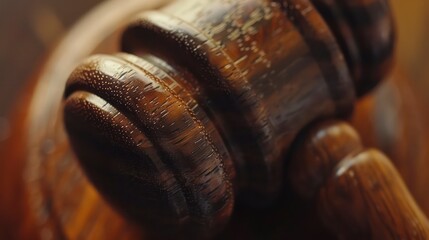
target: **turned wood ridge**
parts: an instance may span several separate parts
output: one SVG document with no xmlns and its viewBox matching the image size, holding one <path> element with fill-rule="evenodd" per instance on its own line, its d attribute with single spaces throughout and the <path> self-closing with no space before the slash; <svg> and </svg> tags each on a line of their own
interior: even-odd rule
<svg viewBox="0 0 429 240">
<path fill-rule="evenodd" d="M 226 225 L 237 200 L 254 205 L 264 205 L 272 203 L 282 190 L 282 181 L 285 173 L 297 192 L 306 200 L 316 199 L 320 204 L 320 216 L 338 236 L 383 239 L 419 236 L 426 238 L 429 233 L 428 223 L 408 193 L 399 176 L 387 159 L 375 150 L 364 151 L 355 132 L 344 123 L 324 124 L 294 149 L 294 157 L 285 160 L 285 156 L 300 131 L 312 122 L 328 117 L 345 116 L 352 111 L 355 98 L 367 92 L 388 72 L 394 48 L 394 31 L 388 3 L 383 0 L 354 0 L 350 1 L 306 0 L 271 1 L 267 0 L 187 0 L 175 2 L 157 11 L 144 12 L 123 32 L 122 43 L 123 54 L 91 56 L 71 73 L 64 95 L 64 121 L 73 149 L 90 180 L 110 203 L 131 219 L 161 233 L 211 237 Z"/>
</svg>

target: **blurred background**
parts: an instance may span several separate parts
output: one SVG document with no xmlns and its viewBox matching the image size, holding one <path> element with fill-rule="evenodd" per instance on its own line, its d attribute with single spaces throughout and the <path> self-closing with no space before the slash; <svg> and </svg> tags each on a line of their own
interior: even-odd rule
<svg viewBox="0 0 429 240">
<path fill-rule="evenodd" d="M 0 71 L 1 75 L 0 80 L 0 142 L 5 140 L 11 132 L 9 128 L 10 124 L 8 118 L 9 113 L 13 110 L 14 103 L 19 98 L 19 94 L 32 74 L 39 68 L 50 51 L 73 24 L 84 14 L 89 11 L 102 0 L 68 0 L 64 1 L 52 0 L 0 0 Z"/>
<path fill-rule="evenodd" d="M 43 62 L 49 52 L 74 23 L 94 6 L 101 2 L 101 0 L 76 0 L 72 1 L 44 0 L 0 0 L 0 132 L 0 142 L 5 140 L 10 135 L 8 116 L 27 81 Z M 402 72 L 411 79 L 413 87 L 429 102 L 429 76 L 429 48 L 427 44 L 429 40 L 429 0 L 390 0 L 391 4 L 394 11 L 398 30 L 397 63 Z"/>
</svg>

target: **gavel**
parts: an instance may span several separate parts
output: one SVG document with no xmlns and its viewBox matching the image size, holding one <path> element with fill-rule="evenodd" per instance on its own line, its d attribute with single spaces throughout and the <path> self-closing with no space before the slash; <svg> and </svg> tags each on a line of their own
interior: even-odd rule
<svg viewBox="0 0 429 240">
<path fill-rule="evenodd" d="M 128 219 L 150 230 L 154 236 L 164 238 L 211 238 L 222 232 L 229 222 L 237 204 L 259 208 L 274 204 L 285 190 L 285 183 L 304 201 L 318 202 L 317 215 L 332 233 L 342 239 L 427 239 L 429 235 L 428 221 L 412 198 L 394 167 L 380 151 L 364 148 L 356 131 L 348 123 L 331 118 L 346 119 L 352 111 L 356 99 L 369 91 L 389 72 L 393 57 L 395 36 L 391 13 L 386 0 L 183 0 L 174 2 L 158 10 L 143 12 L 124 31 L 121 38 L 122 52 L 110 55 L 94 55 L 83 61 L 70 75 L 65 88 L 61 113 L 73 153 L 90 181 L 110 204 Z"/>
</svg>

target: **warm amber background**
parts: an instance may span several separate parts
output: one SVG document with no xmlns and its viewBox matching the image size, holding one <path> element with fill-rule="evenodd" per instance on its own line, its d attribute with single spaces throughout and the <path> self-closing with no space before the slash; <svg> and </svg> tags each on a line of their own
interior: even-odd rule
<svg viewBox="0 0 429 240">
<path fill-rule="evenodd" d="M 7 117 L 12 107 L 17 94 L 24 85 L 27 79 L 40 63 L 47 52 L 81 15 L 103 0 L 0 0 L 0 112 L 0 143 L 11 134 Z M 391 0 L 397 22 L 398 32 L 397 62 L 405 73 L 409 75 L 415 86 L 422 96 L 426 98 L 429 104 L 429 48 L 427 44 L 429 40 L 429 0 Z"/>
<path fill-rule="evenodd" d="M 429 102 L 429 28 L 429 0 L 390 0 L 392 6 L 395 14 L 398 34 L 397 57 L 397 62 L 401 69 L 407 73 L 414 86 L 421 96 L 425 98 Z"/>
<path fill-rule="evenodd" d="M 77 20 L 83 14 L 88 11 L 102 0 L 0 0 L 0 144 L 13 132 L 9 128 L 8 115 L 20 91 L 29 77 L 42 62 L 48 51 Z"/>
</svg>

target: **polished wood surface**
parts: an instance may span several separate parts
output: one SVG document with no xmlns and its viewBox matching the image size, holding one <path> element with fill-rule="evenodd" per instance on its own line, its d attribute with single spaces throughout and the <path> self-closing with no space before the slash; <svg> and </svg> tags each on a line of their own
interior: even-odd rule
<svg viewBox="0 0 429 240">
<path fill-rule="evenodd" d="M 312 128 L 303 139 L 301 144 L 297 143 L 289 169 L 288 176 L 295 191 L 306 201 L 314 201 L 317 206 L 317 211 L 323 223 L 335 233 L 339 239 L 429 239 L 429 223 L 426 217 L 417 205 L 407 189 L 399 174 L 388 158 L 377 150 L 364 148 L 356 131 L 349 125 L 339 122 L 326 122 Z"/>
<path fill-rule="evenodd" d="M 357 107 L 351 122 L 357 129 L 361 135 L 365 145 L 382 149 L 385 154 L 387 154 L 398 169 L 411 192 L 427 215 L 429 212 L 429 194 L 426 190 L 425 184 L 429 181 L 429 177 L 424 170 L 429 168 L 429 162 L 427 158 L 429 151 L 428 145 L 429 141 L 428 128 L 427 123 L 429 115 L 426 107 L 425 98 L 419 95 L 417 90 L 413 89 L 415 82 L 404 75 L 403 71 L 397 68 L 387 80 L 374 92 L 372 97 L 366 97 L 361 100 Z"/>
<path fill-rule="evenodd" d="M 124 2 L 120 1 L 109 1 L 95 9 L 78 23 L 74 27 L 50 55 L 43 68 L 35 73 L 15 106 L 15 110 L 10 118 L 12 133 L 0 146 L 0 151 L 2 158 L 0 165 L 1 172 L 0 179 L 2 194 L 0 198 L 0 239 L 42 239 L 87 238 L 92 236 L 97 239 L 106 239 L 110 237 L 118 239 L 133 239 L 138 238 L 140 230 L 133 231 L 128 227 L 124 227 L 124 220 L 104 202 L 85 177 L 78 178 L 74 183 L 80 186 L 84 185 L 89 190 L 78 194 L 67 194 L 60 198 L 53 198 L 49 194 L 67 187 L 67 181 L 62 182 L 54 178 L 51 185 L 45 185 L 45 168 L 56 164 L 40 164 L 42 157 L 38 154 L 45 151 L 40 143 L 44 143 L 49 153 L 62 143 L 51 145 L 52 132 L 61 133 L 63 128 L 57 124 L 52 124 L 56 118 L 67 77 L 81 60 L 90 54 L 96 52 L 111 53 L 118 50 L 118 33 L 134 14 L 146 9 L 153 9 L 163 4 L 163 1 L 144 1 L 137 0 Z M 104 224 L 87 225 L 85 216 L 100 222 L 112 222 L 115 226 L 106 228 Z M 71 166 L 66 167 L 65 171 L 79 169 L 74 161 L 70 161 Z M 32 165 L 36 174 L 29 178 L 27 174 Z M 63 217 L 67 212 L 75 213 L 67 219 Z M 83 176 L 80 170 L 73 172 L 77 175 Z M 94 211 L 103 213 L 100 218 Z M 48 116 L 52 116 L 51 122 L 47 122 Z M 100 206 L 99 210 L 89 206 Z M 39 119 L 40 121 L 29 121 L 31 115 L 32 120 Z M 57 164 L 62 159 L 54 159 Z M 92 194 L 91 198 L 86 197 L 88 193 Z M 63 174 L 67 177 L 74 174 Z M 121 11 L 111 11 L 115 9 L 121 9 Z M 61 209 L 56 208 L 61 205 Z"/>
<path fill-rule="evenodd" d="M 194 233 L 209 234 L 219 231 L 231 216 L 235 195 L 254 204 L 270 201 L 280 192 L 282 163 L 281 158 L 300 128 L 313 119 L 351 108 L 353 97 L 352 83 L 338 47 L 331 47 L 329 54 L 316 58 L 299 30 L 305 27 L 293 24 L 284 13 L 281 5 L 267 1 L 246 1 L 236 2 L 214 1 L 180 1 L 156 12 L 146 13 L 123 34 L 123 47 L 128 52 L 138 54 L 140 58 L 127 55 L 94 57 L 79 67 L 72 75 L 66 88 L 65 123 L 75 151 L 89 175 L 105 196 L 135 219 L 173 230 L 175 225 Z M 314 40 L 334 44 L 334 38 L 309 4 L 307 29 L 320 29 L 320 36 L 313 36 Z M 131 156 L 122 151 L 116 155 L 103 153 L 104 149 L 136 151 L 136 156 Z M 112 132 L 116 127 L 118 132 L 112 135 L 127 139 L 121 140 L 102 134 Z M 325 83 L 326 73 L 336 77 Z M 111 123 L 102 125 L 109 114 Z M 102 169 L 104 165 L 110 166 L 111 171 Z M 82 91 L 93 93 L 72 95 Z M 122 188 L 132 183 L 136 187 Z M 288 46 L 282 46 L 281 42 L 288 42 Z M 300 84 L 301 79 L 306 79 L 305 84 Z"/>
<path fill-rule="evenodd" d="M 92 181 L 105 197 L 131 218 L 161 232 L 185 232 L 196 235 L 212 235 L 222 229 L 231 216 L 235 197 L 254 205 L 266 204 L 274 200 L 281 188 L 283 157 L 298 132 L 310 122 L 328 116 L 343 115 L 351 111 L 355 93 L 352 80 L 339 45 L 320 14 L 310 1 L 291 1 L 285 2 L 248 0 L 250 1 L 177 1 L 157 11 L 143 13 L 124 33 L 122 39 L 123 50 L 136 55 L 95 56 L 87 60 L 73 72 L 67 84 L 65 94 L 65 125 L 75 153 Z M 391 56 L 393 41 L 393 24 L 383 26 L 390 35 L 382 41 L 370 41 L 358 34 L 364 27 L 355 22 L 356 36 L 336 36 L 352 38 L 373 48 L 387 49 L 385 53 L 366 56 L 367 60 L 376 63 L 377 70 Z M 366 2 L 344 7 L 345 13 L 354 9 L 373 9 Z M 384 7 L 377 13 L 383 17 L 390 12 Z M 360 79 L 356 79 L 355 85 L 367 85 Z M 378 76 L 370 81 L 380 80 L 382 76 Z M 364 24 L 372 26 L 370 20 Z M 380 19 L 374 19 L 375 26 Z"/>
<path fill-rule="evenodd" d="M 367 0 L 351 0 L 347 1 L 339 0 L 313 0 L 313 2 L 330 26 L 345 54 L 346 59 L 352 76 L 355 81 L 358 94 L 362 95 L 377 85 L 380 80 L 390 71 L 392 63 L 395 44 L 396 34 L 393 24 L 394 24 L 389 1 Z"/>
<path fill-rule="evenodd" d="M 92 35 L 86 36 L 87 40 L 92 39 L 87 49 L 77 51 L 72 42 L 79 42 L 78 30 L 81 31 L 90 25 L 90 19 L 86 22 L 88 25 L 77 29 L 75 35 L 71 34 L 57 52 L 54 52 L 52 59 L 38 77 L 40 82 L 34 95 L 28 94 L 29 99 L 23 101 L 28 103 L 31 100 L 30 112 L 24 103 L 22 108 L 22 114 L 17 118 L 28 119 L 26 122 L 15 121 L 16 127 L 22 129 L 23 133 L 11 138 L 8 151 L 3 150 L 9 157 L 20 160 L 14 162 L 15 164 L 5 164 L 5 171 L 11 174 L 6 174 L 3 178 L 21 183 L 20 187 L 4 186 L 7 192 L 15 192 L 15 194 L 11 194 L 0 205 L 7 215 L 13 216 L 15 222 L 23 224 L 17 224 L 16 228 L 4 230 L 11 238 L 30 238 L 30 236 L 41 236 L 41 238 L 71 238 L 72 239 L 86 238 L 107 239 L 107 238 L 124 238 L 124 239 L 146 238 L 155 236 L 146 236 L 150 232 L 160 235 L 155 226 L 159 219 L 151 223 L 137 226 L 130 219 L 139 219 L 139 217 L 131 216 L 126 209 L 136 209 L 138 199 L 134 203 L 132 201 L 126 201 L 126 195 L 120 196 L 111 193 L 120 190 L 133 194 L 138 192 L 129 191 L 123 184 L 116 187 L 116 190 L 108 187 L 111 187 L 115 185 L 110 185 L 113 182 L 111 178 L 109 183 L 108 175 L 112 176 L 113 173 L 126 173 L 133 178 L 137 177 L 146 181 L 149 175 L 142 176 L 140 171 L 135 171 L 142 167 L 131 161 L 131 165 L 123 160 L 124 156 L 132 156 L 130 152 L 113 151 L 111 154 L 107 154 L 107 148 L 103 148 L 103 146 L 111 146 L 111 144 L 118 147 L 116 149 L 134 150 L 136 145 L 145 147 L 145 150 L 150 149 L 150 145 L 142 144 L 141 139 L 135 138 L 130 140 L 140 140 L 136 142 L 130 141 L 126 135 L 123 135 L 124 130 L 121 126 L 131 127 L 125 131 L 137 134 L 139 130 L 137 127 L 133 132 L 133 123 L 137 123 L 136 126 L 145 122 L 147 117 L 137 121 L 134 120 L 130 124 L 123 124 L 129 120 L 129 112 L 133 112 L 132 106 L 129 108 L 125 101 L 114 94 L 109 95 L 108 92 L 100 97 L 106 98 L 106 102 L 84 91 L 94 88 L 94 86 L 86 86 L 87 83 L 77 84 L 77 88 L 71 87 L 76 81 L 79 81 L 79 77 L 84 75 L 77 70 L 75 78 L 70 81 L 65 100 L 73 103 L 65 105 L 71 107 L 78 106 L 78 110 L 85 110 L 73 112 L 72 108 L 69 116 L 76 116 L 76 118 L 68 124 L 72 133 L 72 138 L 86 141 L 85 136 L 92 136 L 92 141 L 88 141 L 88 144 L 75 143 L 75 149 L 80 147 L 86 149 L 77 151 L 90 154 L 83 158 L 87 159 L 101 152 L 112 165 L 102 163 L 94 158 L 93 162 L 80 159 L 84 166 L 88 163 L 86 173 L 90 173 L 91 183 L 88 180 L 76 161 L 77 159 L 69 150 L 69 143 L 63 130 L 61 112 L 58 112 L 58 104 L 61 97 L 61 92 L 55 90 L 61 89 L 65 81 L 65 72 L 70 72 L 77 62 L 94 50 L 93 46 L 102 39 L 102 35 L 95 38 L 97 31 L 100 33 L 107 31 L 107 23 L 106 28 L 99 29 L 96 31 L 93 29 Z M 155 89 L 147 89 L 157 96 L 164 94 L 168 100 L 168 95 L 178 96 L 178 99 L 187 100 L 188 98 L 190 101 L 179 104 L 177 109 L 183 108 L 191 113 L 196 110 L 198 114 L 191 114 L 191 116 L 197 116 L 197 119 L 203 117 L 203 121 L 196 121 L 198 128 L 202 126 L 207 129 L 214 129 L 205 133 L 211 136 L 216 136 L 216 131 L 219 131 L 223 140 L 225 138 L 224 133 L 240 129 L 248 129 L 251 132 L 249 139 L 239 139 L 238 146 L 252 139 L 258 142 L 258 138 L 251 135 L 257 135 L 259 130 L 250 128 L 245 125 L 254 124 L 252 116 L 260 116 L 250 111 L 243 116 L 240 115 L 235 119 L 236 110 L 246 105 L 239 105 L 243 103 L 235 103 L 222 109 L 222 104 L 212 110 L 212 102 L 207 100 L 214 95 L 215 97 L 219 92 L 220 96 L 227 96 L 225 102 L 235 98 L 222 93 L 222 89 L 217 89 L 216 86 L 205 86 L 205 84 L 210 83 L 210 78 L 201 80 L 203 82 L 195 85 L 192 79 L 198 79 L 204 76 L 200 67 L 208 63 L 216 70 L 224 65 L 220 65 L 222 61 L 233 61 L 235 58 L 222 60 L 222 57 L 207 59 L 201 58 L 201 62 L 191 61 L 194 57 L 198 57 L 198 53 L 190 53 L 179 60 L 175 59 L 171 52 L 180 50 L 178 55 L 186 54 L 186 42 L 181 42 L 183 39 L 175 39 L 177 45 L 168 42 L 170 35 L 166 32 L 154 30 L 152 24 L 159 24 L 158 17 L 153 13 L 142 15 L 139 20 L 129 28 L 124 38 L 124 49 L 133 50 L 140 58 L 122 54 L 115 57 L 106 57 L 105 55 L 88 59 L 82 67 L 89 71 L 86 72 L 90 78 L 91 75 L 102 76 L 106 79 L 106 84 L 110 84 L 110 81 L 117 82 L 124 79 L 127 75 L 118 74 L 117 76 L 113 71 L 97 71 L 107 69 L 102 67 L 91 68 L 91 66 L 105 66 L 104 61 L 112 60 L 112 62 L 118 65 L 119 62 L 121 71 L 116 73 L 125 73 L 123 70 L 127 68 L 141 74 L 139 76 L 140 79 L 142 75 L 144 80 L 153 84 L 157 83 L 159 87 Z M 220 222 L 231 217 L 230 223 L 219 237 L 232 239 L 240 236 L 248 236 L 248 238 L 258 239 L 264 236 L 271 236 L 270 238 L 281 239 L 286 238 L 313 239 L 318 235 L 320 239 L 332 239 L 334 237 L 330 234 L 359 237 L 360 235 L 351 235 L 354 233 L 368 234 L 367 229 L 364 228 L 355 229 L 339 227 L 343 222 L 339 222 L 341 218 L 335 219 L 331 223 L 338 223 L 337 227 L 328 227 L 333 233 L 327 233 L 318 220 L 311 221 L 316 222 L 317 227 L 309 227 L 304 224 L 314 215 L 314 211 L 300 205 L 299 210 L 295 210 L 295 214 L 291 214 L 290 207 L 297 206 L 293 204 L 289 200 L 279 205 L 278 201 L 285 199 L 281 196 L 281 200 L 272 200 L 271 206 L 265 210 L 250 207 L 234 202 L 234 212 L 227 206 L 219 219 L 214 213 L 203 215 L 208 220 L 203 224 L 205 228 L 213 216 Z M 295 42 L 296 46 L 306 46 L 303 48 L 297 47 L 297 49 L 307 49 L 308 58 L 317 63 L 320 68 L 320 79 L 330 80 L 335 79 L 333 72 L 339 64 L 345 65 L 344 60 L 333 58 L 332 55 L 326 55 L 320 53 L 326 51 L 338 51 L 338 46 L 333 49 L 325 47 L 329 45 L 330 36 L 319 33 L 316 30 L 323 26 L 322 18 L 310 10 L 309 21 L 303 15 L 306 11 L 297 11 L 296 5 L 284 12 L 278 11 L 277 17 L 285 13 L 288 17 L 286 21 L 290 21 L 288 26 L 292 31 L 286 34 L 295 34 L 302 42 Z M 316 108 L 323 109 L 323 114 L 319 115 L 313 113 L 308 109 L 302 108 L 294 118 L 291 135 L 283 138 L 290 140 L 280 142 L 272 140 L 268 145 L 274 144 L 272 149 L 276 149 L 278 146 L 287 149 L 288 147 L 299 133 L 299 136 L 305 136 L 300 132 L 301 128 L 314 120 L 334 114 L 334 110 L 326 112 L 323 106 L 315 106 L 322 102 L 309 98 Z M 411 208 L 406 208 L 394 215 L 399 217 L 401 214 L 415 213 L 415 221 L 421 223 L 422 229 L 425 229 L 424 219 L 408 195 L 391 195 L 405 200 L 407 203 L 412 203 Z M 376 154 L 367 164 L 375 169 L 377 166 L 383 166 L 377 173 L 385 170 L 397 174 L 387 163 L 384 158 Z M 238 63 L 238 69 L 251 76 L 250 86 L 257 93 L 269 86 L 260 86 L 252 84 L 258 83 L 259 71 L 265 71 L 257 65 L 255 66 L 255 72 L 250 74 L 243 70 Z M 342 106 L 345 112 L 351 108 L 347 107 L 347 101 L 341 102 L 344 99 L 335 95 L 332 92 L 325 92 L 327 101 L 331 101 L 333 106 Z M 156 135 L 162 133 L 153 130 L 152 128 L 157 129 L 157 123 L 149 123 L 153 125 L 144 125 L 149 129 L 144 128 L 146 130 L 144 135 L 152 138 L 154 135 L 161 139 L 169 139 L 172 136 L 166 133 L 164 135 Z M 279 185 L 266 184 L 269 188 L 265 189 L 260 186 L 258 191 L 273 192 L 272 189 L 276 189 L 274 195 L 283 195 L 287 192 L 293 191 L 287 188 L 279 187 Z M 150 38 L 140 41 L 139 35 L 142 31 L 157 37 L 156 40 L 160 40 L 159 43 L 165 43 L 166 49 L 159 49 L 156 43 L 151 43 Z M 335 204 L 329 204 L 336 200 L 341 201 L 341 196 L 335 197 L 335 192 L 332 193 L 332 197 L 325 201 L 333 212 L 339 212 L 340 216 L 344 211 Z M 392 186 L 387 184 L 385 190 L 388 193 L 397 191 L 406 192 L 397 177 Z M 247 184 L 246 180 L 241 181 L 224 178 L 232 184 L 234 195 L 237 194 L 238 189 L 243 189 L 243 185 Z M 180 8 L 173 5 L 162 10 L 163 14 L 173 18 L 180 18 L 174 8 Z M 115 36 L 113 41 L 106 41 L 104 46 L 109 46 L 103 49 L 110 49 L 107 53 L 114 51 L 118 36 L 110 30 L 108 32 Z M 270 107 L 276 101 L 267 101 L 262 109 L 268 110 L 268 114 L 275 114 L 275 109 Z M 129 206 L 125 206 L 125 211 L 117 212 L 103 198 L 106 197 L 110 203 L 117 201 L 116 207 L 124 209 L 123 206 L 129 202 Z M 191 13 L 188 17 L 196 29 L 184 28 L 183 31 L 198 30 L 198 22 L 191 19 L 194 17 Z M 185 153 L 189 151 L 186 147 L 172 147 L 177 150 L 166 149 L 169 151 Z M 117 15 L 116 20 L 120 19 L 123 24 L 129 16 L 123 12 Z M 199 195 L 201 192 L 200 188 L 184 185 L 186 190 L 194 191 Z M 162 82 L 171 81 L 170 77 L 179 83 L 178 86 L 164 85 Z M 148 209 L 154 212 L 158 211 L 162 203 L 153 201 L 153 209 Z M 235 154 L 239 153 L 242 151 L 247 154 L 247 146 L 238 147 L 233 152 Z M 211 225 L 213 232 L 219 231 L 218 226 L 221 228 L 224 223 Z M 58 66 L 58 61 L 63 63 L 63 72 L 49 66 Z M 283 1 L 276 6 L 275 4 L 269 7 L 283 9 L 286 9 Z M 214 141 L 216 143 L 208 148 L 221 148 L 224 143 Z M 240 96 L 240 88 L 230 84 L 235 87 L 237 92 L 231 91 L 232 96 Z M 169 142 L 156 140 L 163 150 Z M 229 80 L 228 71 L 221 72 L 220 77 Z M 47 98 L 43 92 L 58 92 L 52 97 Z M 371 116 L 371 111 L 365 108 L 357 111 L 361 113 L 367 112 L 368 116 Z M 282 98 L 290 99 L 286 93 L 291 93 L 291 91 L 278 95 L 281 100 Z M 241 56 L 228 48 L 224 49 L 228 54 L 237 54 L 232 56 Z M 106 85 L 101 84 L 98 90 L 96 86 L 97 93 L 107 90 L 104 88 Z M 306 1 L 296 1 L 297 4 L 303 4 L 302 6 L 312 6 Z M 377 239 L 377 236 L 385 236 L 381 230 L 373 235 L 374 239 Z M 287 88 L 289 87 L 288 83 L 281 81 L 280 77 L 277 84 L 281 84 Z M 254 165 L 253 174 L 259 174 L 258 164 Z M 248 171 L 246 166 L 242 169 L 236 167 L 234 159 L 234 167 L 241 172 Z M 101 195 L 93 187 L 94 184 L 105 193 Z M 247 221 L 242 217 L 257 218 L 257 216 L 262 216 L 261 218 Z M 281 132 L 274 132 L 278 139 L 283 139 Z M 227 166 L 225 172 L 234 174 L 232 168 Z M 90 115 L 104 108 L 108 110 L 95 115 Z M 277 160 L 282 167 L 282 161 L 288 162 L 289 158 Z M 275 215 L 275 223 L 266 227 L 266 222 L 273 221 Z M 60 55 L 69 52 L 70 59 L 65 58 Z M 228 127 L 223 126 L 225 122 L 232 121 L 232 125 Z M 358 215 L 351 213 L 350 219 L 358 219 Z M 239 198 L 248 199 L 248 195 L 238 194 Z M 279 150 L 284 153 L 275 153 L 282 157 L 287 152 L 286 150 Z M 138 12 L 140 10 L 130 7 L 127 11 Z M 227 141 L 226 146 L 229 146 L 237 137 Z M 319 53 L 313 44 L 319 44 L 321 50 Z M 199 209 L 201 206 L 190 205 L 191 209 Z M 192 213 L 195 216 L 201 216 L 199 210 Z M 197 105 L 192 105 L 192 101 L 197 102 L 201 107 L 200 111 Z M 126 186 L 130 186 L 129 178 L 125 178 Z M 174 26 L 180 28 L 187 25 L 182 23 Z M 256 186 L 264 181 L 252 183 L 250 186 Z M 233 203 L 227 197 L 226 206 Z M 103 223 L 110 223 L 111 227 L 105 228 Z M 229 110 L 229 114 L 221 113 L 220 110 Z M 403 227 L 405 234 L 411 227 Z M 285 51 L 285 55 L 280 56 L 295 56 Z M 373 136 L 369 136 L 365 141 L 372 141 Z M 411 184 L 417 184 L 411 178 L 408 178 Z M 107 129 L 112 130 L 109 135 L 109 131 L 105 131 L 104 133 L 99 131 Z M 260 176 L 271 177 L 271 175 L 265 173 Z M 97 178 L 107 180 L 97 183 Z M 274 90 L 270 93 L 273 96 L 278 93 Z M 168 91 L 158 92 L 158 89 L 166 89 Z M 17 150 L 27 146 L 26 151 Z M 423 194 L 418 195 L 423 203 Z M 21 199 L 22 202 L 14 202 L 14 199 Z M 192 233 L 192 224 L 187 233 Z M 219 114 L 221 117 L 213 118 L 213 115 Z M 228 137 L 236 135 L 236 133 L 229 133 Z M 362 172 L 362 168 L 356 167 L 358 172 Z M 246 179 L 239 175 L 235 179 Z M 273 178 L 281 181 L 282 176 Z M 261 30 L 264 26 L 270 26 L 270 24 L 262 24 Z M 265 41 L 264 38 L 257 38 L 258 41 Z M 85 104 L 85 108 L 79 107 L 79 104 Z M 103 148 L 103 151 L 97 151 L 97 147 Z M 315 83 L 314 87 L 320 86 L 321 83 Z M 298 148 L 298 145 L 294 144 L 292 149 Z M 210 235 L 213 233 L 209 231 L 203 233 Z M 127 115 L 120 115 L 119 112 L 125 112 Z M 149 155 L 155 158 L 158 153 Z M 374 193 L 370 195 L 375 198 L 378 196 Z M 118 7 L 118 5 L 111 5 L 110 8 Z M 404 97 L 401 92 L 398 96 L 400 98 Z M 176 122 L 173 117 L 168 121 Z M 184 111 L 178 111 L 177 114 L 183 114 Z M 257 156 L 245 155 L 257 159 Z M 247 165 L 247 159 L 241 161 Z M 23 172 L 25 172 L 24 181 L 22 181 Z M 166 222 L 172 219 L 160 219 Z M 272 148 L 265 148 L 265 153 Z M 126 97 L 129 92 L 123 91 Z M 207 179 L 218 179 L 211 176 Z M 88 121 L 88 117 L 96 117 Z M 252 199 L 260 201 L 260 197 Z M 153 77 L 164 80 L 161 82 Z M 305 229 L 311 229 L 312 231 L 306 232 Z M 135 82 L 130 81 L 131 87 Z M 209 19 L 210 15 L 203 15 Z M 326 29 L 332 28 L 332 25 L 328 26 Z M 311 63 L 304 66 L 311 67 Z M 154 102 L 148 101 L 148 104 L 153 104 Z M 235 46 L 227 43 L 226 46 Z M 114 140 L 106 143 L 105 140 Z M 408 168 L 399 168 L 400 171 Z M 219 189 L 220 193 L 226 190 Z M 306 215 L 305 212 L 307 210 L 310 213 Z M 228 154 L 231 150 L 227 147 Z M 203 141 L 209 138 L 201 138 Z M 221 182 L 219 186 L 225 186 Z M 13 210 L 9 206 L 15 206 Z M 392 225 L 386 227 L 392 229 Z M 106 121 L 97 122 L 101 119 Z M 197 221 L 192 219 L 193 224 Z M 186 5 L 180 7 L 185 9 Z M 116 129 L 111 126 L 118 126 Z M 187 128 L 191 131 L 194 128 Z M 98 141 L 102 143 L 101 145 L 96 142 Z M 114 22 L 114 18 L 109 20 Z M 157 21 L 152 21 L 154 17 Z M 215 38 L 209 34 L 207 36 Z M 259 42 L 261 47 L 263 42 Z M 307 74 L 312 74 L 309 70 Z M 204 117 L 204 112 L 208 115 Z M 377 124 L 374 129 L 378 129 Z M 107 171 L 97 171 L 102 169 Z M 153 172 L 148 172 L 156 176 Z M 140 5 L 144 8 L 145 4 Z M 249 1 L 249 2 L 258 2 L 258 1 Z M 269 20 L 263 20 L 269 23 Z M 216 75 L 207 75 L 215 77 Z M 249 108 L 252 109 L 252 103 Z M 155 107 L 149 109 L 158 109 Z M 245 124 L 239 124 L 244 121 Z M 238 74 L 240 71 L 235 70 Z M 108 104 L 115 103 L 111 106 Z M 132 181 L 131 184 L 137 183 Z M 4 221 L 6 226 L 7 220 Z M 96 19 L 96 15 L 92 19 Z M 161 114 L 161 110 L 157 114 Z M 337 186 L 335 182 L 333 186 Z M 371 189 L 367 189 L 369 193 Z M 348 229 L 345 233 L 344 229 Z M 397 234 L 401 234 L 400 230 Z M 186 81 L 191 81 L 191 84 Z M 195 90 L 200 90 L 202 93 Z M 207 92 L 210 94 L 204 95 Z M 135 114 L 140 114 L 136 111 Z M 122 116 L 116 119 L 117 116 Z M 94 128 L 89 128 L 92 125 Z M 224 153 L 223 158 L 227 153 Z M 188 178 L 193 181 L 193 178 Z M 424 234 L 425 230 L 421 231 Z M 226 196 L 233 196 L 233 195 L 226 195 Z"/>
</svg>

